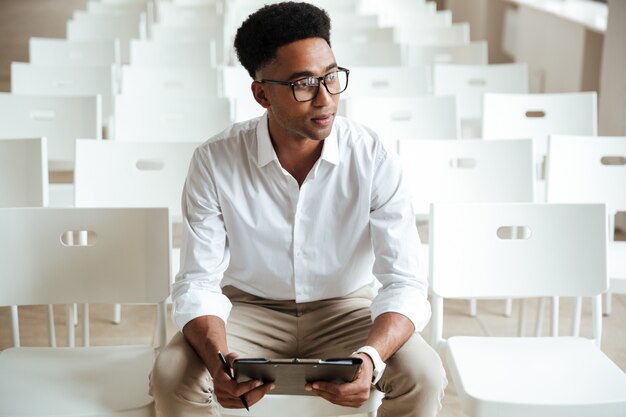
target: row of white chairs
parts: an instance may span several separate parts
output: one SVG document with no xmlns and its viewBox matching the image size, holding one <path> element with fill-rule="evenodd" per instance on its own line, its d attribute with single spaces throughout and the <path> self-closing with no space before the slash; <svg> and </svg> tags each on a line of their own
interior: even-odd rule
<svg viewBox="0 0 626 417">
<path fill-rule="evenodd" d="M 493 203 L 489 204 L 435 204 L 431 211 L 431 233 L 433 237 L 430 271 L 433 282 L 433 346 L 442 351 L 464 411 L 473 416 L 547 414 L 563 416 L 620 417 L 626 405 L 626 374 L 600 350 L 602 334 L 601 295 L 608 288 L 606 210 L 604 204 L 567 204 Z M 53 412 L 65 415 L 154 415 L 154 404 L 145 387 L 155 354 L 165 345 L 165 300 L 169 293 L 169 223 L 167 209 L 161 208 L 74 208 L 58 209 L 0 208 L 0 224 L 5 232 L 0 239 L 0 275 L 16 278 L 0 281 L 0 306 L 58 303 L 138 303 L 159 305 L 153 343 L 140 346 L 104 346 L 73 348 L 11 348 L 0 352 L 0 384 L 5 400 L 0 403 L 0 415 L 49 415 Z M 444 335 L 443 299 L 473 297 L 537 297 L 541 296 L 584 296 L 593 298 L 591 337 L 524 338 Z M 291 415 L 294 406 L 307 399 L 270 395 L 244 415 L 281 417 Z M 306 402 L 305 416 L 350 415 L 375 410 L 340 409 L 318 399 Z M 512 226 L 521 230 L 514 238 L 499 231 Z M 37 401 L 29 401 L 34 384 L 42 389 Z M 25 259 L 35 246 L 38 250 L 38 262 Z M 78 243 L 69 242 L 64 235 L 84 236 Z M 585 239 L 571 239 L 571 230 L 577 230 Z M 226 415 L 243 415 L 238 411 L 224 410 Z M 316 404 L 325 404 L 324 413 L 318 410 Z"/>
</svg>

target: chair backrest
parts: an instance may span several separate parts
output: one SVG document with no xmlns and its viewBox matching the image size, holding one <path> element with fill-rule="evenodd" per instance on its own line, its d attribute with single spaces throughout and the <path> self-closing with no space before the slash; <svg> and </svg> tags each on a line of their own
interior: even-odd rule
<svg viewBox="0 0 626 417">
<path fill-rule="evenodd" d="M 130 63 L 134 66 L 149 66 L 186 67 L 191 66 L 212 67 L 216 66 L 215 43 L 213 40 L 193 42 L 160 42 L 137 39 L 132 39 L 130 46 Z"/>
<path fill-rule="evenodd" d="M 502 94 L 488 93 L 484 95 L 483 104 L 483 135 L 485 139 L 496 138 L 508 138 L 533 137 L 535 141 L 536 151 L 545 156 L 547 149 L 547 139 L 550 134 L 597 135 L 597 94 L 593 92 L 578 92 L 572 93 L 538 94 Z"/>
<path fill-rule="evenodd" d="M 158 23 L 169 26 L 223 26 L 224 18 L 223 13 L 224 11 L 222 2 L 208 3 L 200 3 L 183 5 L 172 2 L 158 1 L 157 6 Z"/>
<path fill-rule="evenodd" d="M 359 27 L 355 28 L 343 27 L 337 27 L 332 30 L 331 42 L 353 42 L 358 43 L 369 42 L 380 43 L 384 42 L 393 43 L 396 39 L 396 33 L 394 28 L 390 27 Z"/>
<path fill-rule="evenodd" d="M 105 125 L 113 114 L 112 94 L 117 88 L 115 80 L 115 72 L 113 66 L 74 66 L 70 65 L 60 66 L 37 65 L 14 62 L 11 65 L 11 90 L 13 94 L 48 96 L 80 96 L 101 95 L 102 119 Z"/>
<path fill-rule="evenodd" d="M 536 167 L 536 179 L 538 183 L 536 190 L 536 198 L 538 202 L 545 201 L 545 180 L 544 162 L 547 152 L 548 136 L 552 134 L 589 135 L 597 135 L 597 94 L 593 92 L 541 94 L 505 94 L 485 93 L 483 100 L 482 134 L 485 139 L 492 139 L 525 138 L 529 137 L 533 139 Z"/>
<path fill-rule="evenodd" d="M 397 139 L 456 139 L 458 135 L 458 121 L 456 115 L 456 105 L 454 96 L 417 96 L 413 97 L 354 97 L 344 100 L 347 116 L 368 126 L 375 130 L 384 142 L 394 150 L 397 150 Z"/>
<path fill-rule="evenodd" d="M 197 143 L 148 143 L 78 140 L 76 146 L 75 191 L 75 207 L 168 207 L 170 215 L 177 222 L 181 216 L 181 191 L 183 187 L 191 158 Z"/>
<path fill-rule="evenodd" d="M 422 215 L 428 215 L 432 203 L 457 202 L 532 202 L 534 179 L 532 145 L 531 139 L 522 139 L 515 141 L 508 140 L 496 141 L 458 140 L 400 140 L 398 151 L 410 191 L 413 195 L 413 206 L 416 213 Z"/>
<path fill-rule="evenodd" d="M 375 13 L 379 15 L 381 25 L 389 25 L 393 26 L 403 22 L 405 19 L 405 15 L 418 19 L 421 15 L 428 14 L 434 15 L 437 11 L 437 6 L 435 2 L 431 2 L 410 0 L 388 0 L 384 2 L 377 0 L 360 0 L 360 11 L 367 13 Z"/>
<path fill-rule="evenodd" d="M 436 64 L 433 69 L 433 94 L 438 95 L 457 95 L 457 108 L 460 119 L 482 119 L 482 99 L 484 93 L 501 93 L 524 94 L 528 93 L 528 66 L 524 63 L 515 63 L 511 64 L 479 65 L 454 65 Z"/>
<path fill-rule="evenodd" d="M 147 35 L 146 28 L 146 18 L 145 14 L 122 14 L 118 15 L 104 14 L 99 14 L 84 12 L 75 12 L 73 18 L 67 22 L 66 32 L 68 40 L 106 40 L 119 39 L 120 45 L 120 50 L 122 63 L 128 63 L 130 55 L 130 40 L 137 38 L 145 39 Z"/>
<path fill-rule="evenodd" d="M 383 66 L 400 66 L 404 65 L 404 57 L 403 46 L 398 43 L 385 42 L 367 43 L 339 42 L 334 42 L 332 46 L 338 64 L 345 67 L 366 66 L 378 67 Z"/>
<path fill-rule="evenodd" d="M 225 40 L 223 24 L 210 26 L 208 25 L 169 25 L 160 23 L 156 23 L 151 26 L 151 39 L 156 42 L 160 43 L 185 42 L 204 42 L 213 41 L 215 46 L 215 56 L 217 65 L 225 65 L 225 51 L 228 50 L 228 45 L 225 45 Z"/>
<path fill-rule="evenodd" d="M 121 95 L 156 95 L 164 97 L 175 96 L 217 96 L 219 92 L 219 73 L 216 68 L 208 67 L 159 67 L 126 65 L 121 68 L 120 87 Z"/>
<path fill-rule="evenodd" d="M 0 139 L 0 207 L 35 207 L 48 206 L 48 170 L 46 144 L 46 138 L 35 138 L 33 139 Z"/>
<path fill-rule="evenodd" d="M 492 298 L 558 296 L 595 296 L 606 290 L 608 286 L 606 259 L 607 242 L 606 209 L 605 204 L 579 204 L 492 203 L 486 204 L 434 204 L 431 213 L 430 225 L 431 249 L 430 271 L 434 293 L 444 298 Z M 504 228 L 517 228 L 517 238 L 501 238 Z"/>
<path fill-rule="evenodd" d="M 350 70 L 348 89 L 341 95 L 342 99 L 353 96 L 369 96 L 376 97 L 393 96 L 397 97 L 404 96 L 417 96 L 430 94 L 431 90 L 431 68 L 427 66 L 405 67 L 407 66 L 393 67 L 390 66 L 386 67 L 351 67 Z"/>
<path fill-rule="evenodd" d="M 69 170 L 73 169 L 75 139 L 80 137 L 100 139 L 102 132 L 100 101 L 99 96 L 85 97 L 52 97 L 19 95 L 8 93 L 0 93 L 0 137 L 8 138 L 31 137 L 46 137 L 48 163 L 50 170 Z"/>
<path fill-rule="evenodd" d="M 29 63 L 37 65 L 89 65 L 104 66 L 119 65 L 121 60 L 119 40 L 74 40 L 47 38 L 41 38 L 31 37 L 29 40 Z"/>
<path fill-rule="evenodd" d="M 468 44 L 427 46 L 429 45 L 408 45 L 406 48 L 406 64 L 410 66 L 419 65 L 426 65 L 442 63 L 447 64 L 488 65 L 488 50 L 486 41 L 476 41 Z"/>
<path fill-rule="evenodd" d="M 606 203 L 609 215 L 613 215 L 618 211 L 626 211 L 626 137 L 593 137 L 552 135 L 549 139 L 549 146 L 546 173 L 547 201 L 555 203 Z"/>
<path fill-rule="evenodd" d="M 462 22 L 449 25 L 437 26 L 422 26 L 418 24 L 412 26 L 404 27 L 399 33 L 396 39 L 403 43 L 411 45 L 428 45 L 437 46 L 470 44 L 470 27 L 468 22 Z"/>
<path fill-rule="evenodd" d="M 161 142 L 201 142 L 220 132 L 230 124 L 231 116 L 230 102 L 227 98 L 209 97 L 170 97 L 165 100 L 160 100 L 158 96 L 142 96 L 118 95 L 116 99 L 115 139 L 124 141 Z"/>
<path fill-rule="evenodd" d="M 169 293 L 169 264 L 170 240 L 168 210 L 164 208 L 126 208 L 114 209 L 92 208 L 2 208 L 0 215 L 0 276 L 12 278 L 0 280 L 0 306 L 21 305 L 91 303 L 158 303 L 165 300 Z M 67 235 L 82 238 L 83 245 L 71 245 Z"/>
</svg>

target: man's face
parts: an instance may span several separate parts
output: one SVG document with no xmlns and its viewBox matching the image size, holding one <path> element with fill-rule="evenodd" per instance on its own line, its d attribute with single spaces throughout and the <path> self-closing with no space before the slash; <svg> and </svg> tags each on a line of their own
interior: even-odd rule
<svg viewBox="0 0 626 417">
<path fill-rule="evenodd" d="M 339 99 L 339 95 L 330 95 L 324 86 L 320 85 L 319 92 L 313 100 L 305 102 L 296 101 L 290 86 L 266 84 L 260 84 L 265 94 L 269 118 L 270 133 L 275 140 L 278 134 L 283 138 L 290 138 L 296 140 L 303 140 L 307 139 L 324 140 L 330 133 L 336 112 Z M 265 79 L 290 82 L 310 76 L 319 77 L 336 70 L 337 66 L 333 52 L 324 39 L 320 38 L 310 38 L 291 43 L 281 47 L 277 51 L 277 59 L 260 70 L 258 79 Z"/>
</svg>

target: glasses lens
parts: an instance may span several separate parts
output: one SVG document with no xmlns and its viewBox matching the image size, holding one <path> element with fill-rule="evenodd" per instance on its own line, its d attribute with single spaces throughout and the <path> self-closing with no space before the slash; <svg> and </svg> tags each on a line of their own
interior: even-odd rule
<svg viewBox="0 0 626 417">
<path fill-rule="evenodd" d="M 338 94 L 344 91 L 347 87 L 348 76 L 345 71 L 337 71 L 327 75 L 324 79 L 325 84 L 330 94 Z"/>
<path fill-rule="evenodd" d="M 315 85 L 303 86 L 302 87 L 294 86 L 294 94 L 297 101 L 309 101 L 315 98 L 318 92 L 319 88 L 319 84 Z"/>
</svg>

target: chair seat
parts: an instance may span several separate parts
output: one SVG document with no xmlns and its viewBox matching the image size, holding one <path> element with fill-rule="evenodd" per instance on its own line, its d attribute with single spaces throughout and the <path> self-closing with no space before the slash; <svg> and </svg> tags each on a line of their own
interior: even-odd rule
<svg viewBox="0 0 626 417">
<path fill-rule="evenodd" d="M 153 416 L 153 400 L 148 394 L 148 378 L 154 359 L 154 350 L 149 346 L 117 346 L 113 347 L 67 348 L 40 348 L 36 347 L 12 348 L 0 352 L 0 417 L 39 416 L 110 416 L 114 409 L 121 416 Z"/>
<path fill-rule="evenodd" d="M 510 417 L 533 416 L 581 417 L 588 416 L 626 416 L 626 374 L 588 339 L 571 337 L 539 338 L 460 337 L 449 338 L 447 348 L 447 363 L 459 392 L 459 396 L 464 412 L 473 417 L 486 416 Z"/>
<path fill-rule="evenodd" d="M 317 396 L 291 395 L 268 395 L 251 407 L 249 412 L 244 409 L 228 409 L 222 408 L 223 417 L 238 416 L 263 417 L 291 417 L 295 415 L 299 417 L 324 417 L 333 416 L 362 415 L 370 413 L 375 416 L 376 411 L 382 400 L 383 394 L 379 391 L 373 390 L 370 395 L 370 400 L 362 406 L 358 408 L 352 408 L 335 405 Z"/>
</svg>

